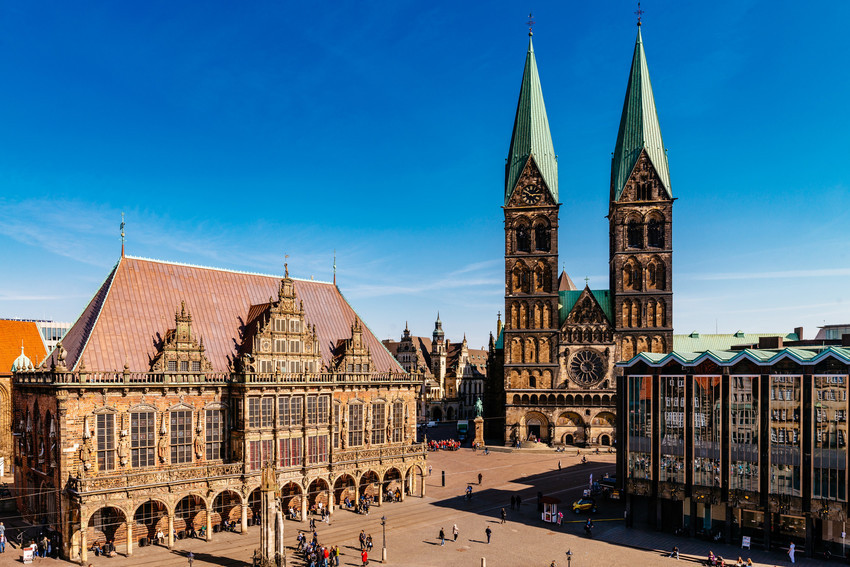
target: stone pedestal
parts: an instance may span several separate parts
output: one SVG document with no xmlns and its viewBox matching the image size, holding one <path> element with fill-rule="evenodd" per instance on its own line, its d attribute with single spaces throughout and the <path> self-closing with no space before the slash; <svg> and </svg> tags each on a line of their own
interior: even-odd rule
<svg viewBox="0 0 850 567">
<path fill-rule="evenodd" d="M 473 420 L 474 426 L 474 434 L 473 443 L 477 443 L 480 447 L 484 445 L 484 437 L 483 433 L 484 421 L 483 417 L 479 416 Z"/>
</svg>

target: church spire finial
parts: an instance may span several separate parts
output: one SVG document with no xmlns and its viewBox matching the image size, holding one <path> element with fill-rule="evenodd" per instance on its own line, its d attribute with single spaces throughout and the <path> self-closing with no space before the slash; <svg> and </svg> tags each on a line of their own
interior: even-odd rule
<svg viewBox="0 0 850 567">
<path fill-rule="evenodd" d="M 125 255 L 125 233 L 124 229 L 125 227 L 124 212 L 122 212 L 121 217 L 122 219 L 120 225 L 121 247 L 121 257 L 123 258 Z"/>
<path fill-rule="evenodd" d="M 529 30 L 528 34 L 529 36 L 533 36 L 533 26 L 535 22 L 533 18 L 533 12 L 530 12 L 528 18 L 527 25 L 529 26 Z"/>
<path fill-rule="evenodd" d="M 333 283 L 335 287 L 336 285 L 336 251 L 334 248 L 333 263 Z"/>
<path fill-rule="evenodd" d="M 642 24 L 641 20 L 642 18 L 642 14 L 645 13 L 641 8 L 641 4 L 640 0 L 638 0 L 638 7 L 637 11 L 633 12 L 637 15 L 637 25 L 639 28 Z"/>
</svg>

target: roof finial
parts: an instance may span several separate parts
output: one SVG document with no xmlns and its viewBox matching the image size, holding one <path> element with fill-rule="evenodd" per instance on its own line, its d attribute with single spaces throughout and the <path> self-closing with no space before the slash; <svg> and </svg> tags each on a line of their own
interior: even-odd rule
<svg viewBox="0 0 850 567">
<path fill-rule="evenodd" d="M 535 22 L 533 19 L 533 12 L 530 12 L 528 18 L 529 18 L 527 24 L 529 27 L 529 36 L 533 36 L 533 24 L 534 26 Z"/>
<path fill-rule="evenodd" d="M 640 0 L 638 0 L 638 9 L 634 13 L 638 16 L 637 21 L 637 26 L 639 27 L 641 26 L 641 22 L 642 14 L 645 13 L 641 8 L 641 4 Z"/>
<path fill-rule="evenodd" d="M 334 248 L 333 261 L 333 283 L 336 287 L 336 251 Z"/>
<path fill-rule="evenodd" d="M 585 277 L 586 286 L 587 286 L 589 281 L 589 277 Z"/>
<path fill-rule="evenodd" d="M 125 225 L 124 216 L 124 212 L 121 213 L 122 220 L 120 225 L 121 247 L 121 257 L 123 258 L 125 255 L 125 230 L 124 232 Z"/>
<path fill-rule="evenodd" d="M 285 265 L 284 263 L 285 269 L 285 278 L 287 278 L 289 277 L 288 268 L 288 263 L 287 261 L 289 256 L 287 255 L 285 255 Z"/>
</svg>

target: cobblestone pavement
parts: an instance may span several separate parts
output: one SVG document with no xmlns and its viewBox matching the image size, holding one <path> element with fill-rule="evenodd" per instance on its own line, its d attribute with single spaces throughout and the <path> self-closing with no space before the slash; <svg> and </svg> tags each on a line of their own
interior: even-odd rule
<svg viewBox="0 0 850 567">
<path fill-rule="evenodd" d="M 380 563 L 382 538 L 380 517 L 387 516 L 388 565 L 419 567 L 479 567 L 484 557 L 487 567 L 548 567 L 554 559 L 558 567 L 605 567 L 613 565 L 673 565 L 664 553 L 677 544 L 681 551 L 681 561 L 686 564 L 700 563 L 710 549 L 707 543 L 641 529 L 626 529 L 622 522 L 623 508 L 620 502 L 600 502 L 594 518 L 594 539 L 583 536 L 584 515 L 575 516 L 568 508 L 587 486 L 591 472 L 597 479 L 614 470 L 614 454 L 588 455 L 589 463 L 582 465 L 576 455 L 529 449 L 509 453 L 492 451 L 488 456 L 465 449 L 454 452 L 439 452 L 428 455 L 433 473 L 426 480 L 426 498 L 407 497 L 405 502 L 373 507 L 370 515 L 359 515 L 343 510 L 335 511 L 331 525 L 317 523 L 320 543 L 341 546 L 341 566 L 361 566 L 357 537 L 361 529 L 372 535 L 375 545 L 369 561 L 372 566 Z M 196 566 L 249 566 L 251 554 L 258 545 L 259 529 L 253 526 L 245 535 L 235 533 L 215 534 L 213 541 L 179 540 L 172 551 L 158 546 L 134 549 L 134 556 L 110 558 L 90 557 L 90 563 L 96 567 L 114 565 L 163 567 L 189 564 L 185 555 L 192 550 Z M 561 527 L 542 522 L 535 503 L 538 491 L 562 500 L 566 523 Z M 786 554 L 753 550 L 749 555 L 759 565 L 791 565 Z M 299 528 L 306 528 L 306 523 L 286 522 L 286 543 L 292 547 Z M 0 555 L 0 566 L 20 562 L 20 550 L 7 547 L 7 552 Z M 715 553 L 735 560 L 741 550 L 726 545 L 711 545 Z M 300 567 L 305 564 L 288 549 L 287 566 Z M 510 495 L 522 496 L 521 509 L 510 510 Z M 451 541 L 452 524 L 457 523 L 460 534 L 457 542 Z M 441 526 L 449 537 L 443 547 L 437 538 Z M 471 502 L 462 497 L 468 484 L 474 489 Z M 56 559 L 37 560 L 40 565 L 66 564 Z M 500 524 L 500 508 L 507 509 L 508 523 Z M 797 565 L 814 565 L 814 561 L 798 557 Z M 487 545 L 485 531 L 488 526 L 492 531 L 491 543 Z M 565 553 L 568 549 L 573 553 L 569 566 Z M 479 471 L 484 478 L 480 487 L 476 481 Z M 445 471 L 446 487 L 442 486 L 442 471 Z"/>
</svg>

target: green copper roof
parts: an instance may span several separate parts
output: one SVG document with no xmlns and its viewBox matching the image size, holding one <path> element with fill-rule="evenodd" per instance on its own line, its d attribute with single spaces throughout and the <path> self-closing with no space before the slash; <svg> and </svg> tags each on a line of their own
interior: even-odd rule
<svg viewBox="0 0 850 567">
<path fill-rule="evenodd" d="M 674 334 L 673 339 L 673 351 L 695 352 L 728 350 L 737 345 L 749 345 L 758 344 L 761 337 L 780 337 L 788 341 L 795 341 L 799 340 L 796 334 L 792 333 L 745 333 L 740 331 L 733 334 L 704 334 L 693 332 L 687 335 Z"/>
<path fill-rule="evenodd" d="M 558 202 L 557 160 L 555 155 L 542 93 L 542 89 L 535 58 L 531 37 L 529 37 L 529 44 L 510 147 L 506 165 L 506 179 L 505 204 L 509 201 L 518 180 L 530 157 L 533 159 L 555 201 Z"/>
<path fill-rule="evenodd" d="M 504 348 L 504 329 L 502 329 L 499 333 L 494 348 L 498 350 L 503 350 Z"/>
<path fill-rule="evenodd" d="M 559 326 L 563 324 L 572 309 L 584 290 L 568 290 L 559 292 L 559 301 L 560 305 L 559 314 Z M 610 322 L 613 321 L 610 290 L 589 290 L 598 303 Z"/>
<path fill-rule="evenodd" d="M 745 359 L 761 365 L 772 365 L 784 358 L 788 358 L 800 364 L 813 365 L 831 357 L 845 364 L 850 364 L 850 347 L 792 347 L 780 349 L 747 349 L 739 351 L 722 351 L 709 350 L 702 352 L 695 352 L 675 351 L 669 354 L 644 352 L 627 361 L 617 363 L 617 367 L 629 367 L 642 360 L 652 367 L 660 367 L 673 362 L 689 367 L 698 366 L 703 360 L 711 360 L 722 366 L 731 366 Z"/>
<path fill-rule="evenodd" d="M 613 196 L 615 201 L 619 200 L 628 179 L 640 155 L 641 150 L 645 149 L 669 197 L 672 198 L 668 163 L 663 143 L 640 30 L 639 27 L 621 120 L 612 165 Z"/>
</svg>

